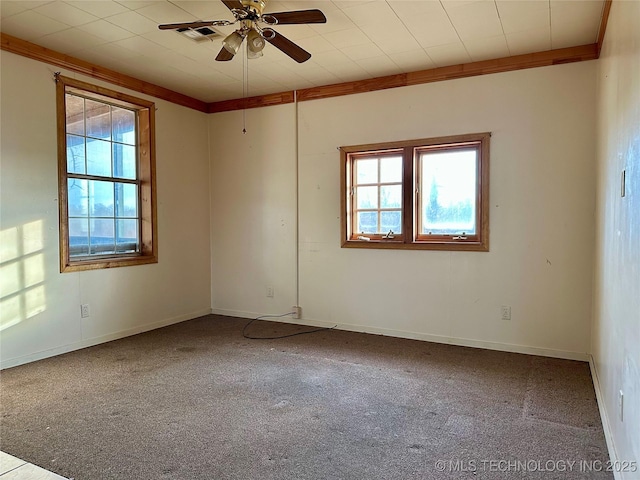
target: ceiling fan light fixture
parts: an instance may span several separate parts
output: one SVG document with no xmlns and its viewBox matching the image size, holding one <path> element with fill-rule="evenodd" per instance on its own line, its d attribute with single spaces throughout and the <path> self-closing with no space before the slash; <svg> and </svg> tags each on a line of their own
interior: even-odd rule
<svg viewBox="0 0 640 480">
<path fill-rule="evenodd" d="M 247 41 L 248 49 L 251 53 L 256 54 L 260 54 L 256 57 L 262 56 L 262 51 L 266 44 L 265 40 L 257 30 L 253 29 L 249 31 L 247 37 Z M 256 58 L 250 56 L 248 58 Z"/>
<path fill-rule="evenodd" d="M 223 47 L 230 53 L 235 55 L 238 51 L 241 45 L 244 38 L 238 31 L 234 31 L 223 40 Z"/>
</svg>

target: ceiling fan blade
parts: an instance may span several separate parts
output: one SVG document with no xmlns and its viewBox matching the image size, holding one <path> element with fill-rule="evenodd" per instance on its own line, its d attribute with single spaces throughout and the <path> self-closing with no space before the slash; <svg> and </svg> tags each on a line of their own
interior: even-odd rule
<svg viewBox="0 0 640 480">
<path fill-rule="evenodd" d="M 263 37 L 270 43 L 299 63 L 302 63 L 311 58 L 311 54 L 279 33 L 271 29 L 264 29 L 264 31 L 273 32 L 273 34 L 270 39 L 268 36 Z"/>
<path fill-rule="evenodd" d="M 238 9 L 243 9 L 243 6 L 240 0 L 221 0 L 229 10 Z"/>
<path fill-rule="evenodd" d="M 162 24 L 157 27 L 161 30 L 167 30 L 185 28 L 197 28 L 211 26 L 215 25 L 217 23 L 214 21 L 197 21 L 195 22 L 180 23 L 166 24 Z"/>
<path fill-rule="evenodd" d="M 228 50 L 223 47 L 218 54 L 215 59 L 217 61 L 228 61 L 234 58 L 234 54 L 228 51 Z"/>
<path fill-rule="evenodd" d="M 311 9 L 309 10 L 305 10 L 269 13 L 264 16 L 270 16 L 277 19 L 277 24 L 298 24 L 321 23 L 326 23 L 327 20 L 324 14 L 318 9 Z"/>
</svg>

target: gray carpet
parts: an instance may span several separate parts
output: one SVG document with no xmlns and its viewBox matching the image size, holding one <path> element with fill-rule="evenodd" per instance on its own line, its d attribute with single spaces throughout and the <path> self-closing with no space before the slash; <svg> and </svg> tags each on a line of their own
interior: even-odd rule
<svg viewBox="0 0 640 480">
<path fill-rule="evenodd" d="M 1 372 L 1 450 L 75 480 L 126 479 L 373 479 L 610 479 L 614 476 L 597 467 L 609 460 L 587 363 L 445 345 L 334 330 L 270 341 L 247 340 L 241 336 L 246 320 L 212 315 Z M 264 336 L 302 331 L 306 327 L 270 322 L 256 322 L 250 333 Z"/>
</svg>

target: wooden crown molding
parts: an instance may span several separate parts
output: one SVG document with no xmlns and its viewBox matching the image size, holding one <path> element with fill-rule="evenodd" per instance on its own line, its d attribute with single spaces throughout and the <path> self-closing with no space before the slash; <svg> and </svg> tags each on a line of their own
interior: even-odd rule
<svg viewBox="0 0 640 480">
<path fill-rule="evenodd" d="M 6 51 L 57 66 L 74 72 L 79 73 L 164 100 L 206 113 L 208 109 L 208 103 L 148 82 L 94 64 L 35 44 L 4 33 L 0 31 L 0 48 Z"/>
<path fill-rule="evenodd" d="M 588 60 L 597 58 L 596 53 L 596 44 L 581 46 L 501 58 L 443 67 L 376 78 L 372 79 L 311 88 L 298 91 L 298 101 L 301 101 L 367 92 L 398 87 L 415 85 L 495 73 Z"/>
<path fill-rule="evenodd" d="M 603 10 L 601 21 L 598 33 L 597 48 L 597 53 L 599 58 L 604 39 L 608 22 L 610 12 L 612 4 L 612 0 L 605 0 Z"/>
<path fill-rule="evenodd" d="M 242 98 L 216 102 L 210 103 L 208 105 L 208 113 L 214 113 L 237 110 L 287 104 L 295 102 L 294 91 L 286 91 L 277 93 L 259 96 L 249 97 L 245 99 Z"/>
<path fill-rule="evenodd" d="M 38 45 L 1 32 L 1 49 L 20 55 L 54 65 L 161 99 L 207 113 L 212 113 L 287 104 L 297 101 L 306 101 L 428 83 L 517 70 L 597 59 L 601 49 L 612 0 L 605 0 L 599 35 L 598 43 L 468 63 L 380 77 L 358 81 L 354 81 L 258 96 L 208 103 L 144 81 Z"/>
<path fill-rule="evenodd" d="M 392 88 L 416 85 L 441 81 L 516 70 L 598 59 L 597 43 L 579 46 L 494 59 L 387 76 L 304 89 L 297 91 L 297 102 L 375 91 Z M 252 97 L 245 102 L 241 99 L 210 103 L 208 112 L 212 113 L 247 108 L 253 108 L 271 105 L 290 103 L 294 101 L 294 92 L 290 91 L 261 97 Z M 277 103 L 279 97 L 283 100 Z"/>
</svg>

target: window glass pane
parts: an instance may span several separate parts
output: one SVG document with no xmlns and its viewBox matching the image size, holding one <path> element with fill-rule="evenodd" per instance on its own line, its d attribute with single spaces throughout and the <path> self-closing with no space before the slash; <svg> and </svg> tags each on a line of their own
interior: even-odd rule
<svg viewBox="0 0 640 480">
<path fill-rule="evenodd" d="M 463 233 L 476 234 L 475 215 L 476 187 L 476 150 L 458 150 L 449 152 L 433 153 L 423 153 L 420 157 L 421 162 L 422 226 L 422 234 L 459 234 Z"/>
<path fill-rule="evenodd" d="M 70 173 L 77 173 L 82 174 L 86 173 L 85 156 L 85 141 L 84 137 L 74 136 L 76 135 L 67 135 L 67 171 Z"/>
<path fill-rule="evenodd" d="M 71 134 L 84 135 L 84 98 L 68 94 L 67 93 L 65 97 L 66 109 L 66 131 Z"/>
<path fill-rule="evenodd" d="M 69 218 L 69 248 L 71 256 L 84 255 L 88 255 L 89 251 L 89 232 L 88 228 L 89 220 L 86 218 Z"/>
<path fill-rule="evenodd" d="M 133 184 L 129 184 L 115 183 L 115 190 L 116 212 L 116 217 L 137 217 L 137 185 Z"/>
<path fill-rule="evenodd" d="M 138 237 L 137 220 L 133 219 L 116 219 L 116 250 L 118 253 L 131 252 L 135 252 L 137 249 Z"/>
<path fill-rule="evenodd" d="M 398 234 L 402 232 L 401 227 L 401 211 L 382 211 L 381 214 L 381 232 L 388 233 L 390 230 Z"/>
<path fill-rule="evenodd" d="M 135 115 L 133 111 L 128 110 L 116 107 L 112 107 L 113 141 L 123 143 L 130 145 L 135 145 Z"/>
<path fill-rule="evenodd" d="M 91 254 L 100 253 L 106 254 L 115 252 L 115 242 L 114 219 L 90 219 L 91 237 L 91 245 L 90 252 Z"/>
<path fill-rule="evenodd" d="M 72 179 L 68 179 L 68 215 L 71 217 L 88 216 L 88 206 L 89 192 L 87 182 L 86 180 Z"/>
<path fill-rule="evenodd" d="M 356 194 L 357 200 L 356 204 L 358 209 L 365 209 L 378 208 L 378 187 L 374 186 L 370 186 L 366 187 L 356 187 Z"/>
<path fill-rule="evenodd" d="M 87 172 L 90 175 L 105 176 L 111 176 L 111 142 L 87 138 Z"/>
<path fill-rule="evenodd" d="M 357 233 L 378 233 L 378 212 L 357 212 Z"/>
<path fill-rule="evenodd" d="M 113 146 L 113 176 L 123 178 L 132 179 L 136 179 L 136 168 L 135 147 L 133 146 L 114 143 Z"/>
<path fill-rule="evenodd" d="M 402 157 L 398 156 L 399 157 L 385 157 L 380 159 L 380 183 L 387 183 L 402 182 Z"/>
<path fill-rule="evenodd" d="M 356 184 L 363 184 L 378 183 L 378 159 L 361 159 L 356 161 Z"/>
<path fill-rule="evenodd" d="M 110 106 L 102 103 L 86 99 L 85 102 L 85 108 L 87 136 L 97 138 L 109 140 L 111 139 L 111 125 Z"/>
<path fill-rule="evenodd" d="M 89 204 L 90 217 L 114 217 L 114 184 L 110 182 L 96 181 L 89 181 L 89 189 L 90 193 Z"/>
<path fill-rule="evenodd" d="M 391 186 L 380 186 L 380 208 L 400 208 L 402 199 L 402 189 L 401 185 L 395 185 Z"/>
</svg>

